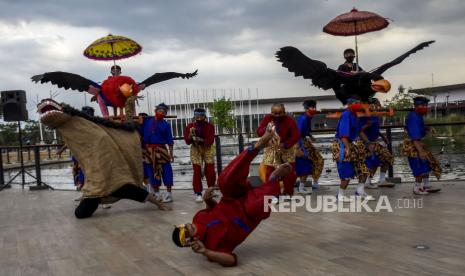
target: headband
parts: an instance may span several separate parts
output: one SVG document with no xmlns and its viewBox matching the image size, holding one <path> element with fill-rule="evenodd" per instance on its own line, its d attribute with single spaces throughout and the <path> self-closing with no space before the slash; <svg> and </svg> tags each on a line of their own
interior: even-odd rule
<svg viewBox="0 0 465 276">
<path fill-rule="evenodd" d="M 182 247 L 186 247 L 186 234 L 187 228 L 185 224 L 181 224 L 176 226 L 173 232 L 173 241 L 177 246 Z M 177 230 L 179 231 L 176 231 Z"/>
</svg>

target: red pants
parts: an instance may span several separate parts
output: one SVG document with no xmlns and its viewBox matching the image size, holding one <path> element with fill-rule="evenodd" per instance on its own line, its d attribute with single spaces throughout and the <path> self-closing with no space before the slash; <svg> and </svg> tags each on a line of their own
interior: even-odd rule
<svg viewBox="0 0 465 276">
<path fill-rule="evenodd" d="M 258 187 L 253 188 L 247 178 L 249 171 L 251 161 L 257 156 L 259 150 L 255 149 L 246 149 L 239 155 L 229 163 L 219 176 L 218 180 L 218 184 L 223 196 L 223 200 L 243 200 L 245 211 L 248 217 L 257 220 L 265 219 L 271 214 L 264 211 L 264 204 L 265 196 L 278 196 L 280 192 L 279 181 L 269 181 Z"/>
<path fill-rule="evenodd" d="M 284 189 L 284 193 L 291 196 L 294 194 L 294 187 L 297 177 L 295 173 L 295 162 L 289 163 L 292 167 L 292 172 L 283 178 Z M 275 169 L 274 167 L 270 166 L 266 166 L 266 175 L 265 177 L 267 182 L 269 180 L 270 176 Z"/>
<path fill-rule="evenodd" d="M 202 177 L 201 166 L 199 165 L 193 164 L 193 185 L 194 193 L 198 194 L 202 192 L 203 189 L 202 184 Z M 216 172 L 215 174 L 214 164 L 205 164 L 204 171 L 207 182 L 208 187 L 214 186 L 216 181 Z"/>
</svg>

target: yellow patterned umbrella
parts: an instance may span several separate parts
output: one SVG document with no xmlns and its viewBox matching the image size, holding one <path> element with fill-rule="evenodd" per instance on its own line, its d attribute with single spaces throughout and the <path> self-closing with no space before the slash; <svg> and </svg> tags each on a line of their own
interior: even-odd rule
<svg viewBox="0 0 465 276">
<path fill-rule="evenodd" d="M 138 43 L 133 40 L 123 36 L 118 36 L 110 34 L 95 41 L 85 49 L 83 54 L 88 58 L 96 60 L 113 60 L 113 61 L 130 57 L 136 55 L 141 52 L 142 48 Z"/>
</svg>

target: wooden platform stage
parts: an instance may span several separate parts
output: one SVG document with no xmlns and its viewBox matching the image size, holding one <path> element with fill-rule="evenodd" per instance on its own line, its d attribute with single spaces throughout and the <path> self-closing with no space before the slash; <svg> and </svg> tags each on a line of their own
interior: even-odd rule
<svg viewBox="0 0 465 276">
<path fill-rule="evenodd" d="M 190 221 L 195 211 L 204 205 L 195 203 L 191 191 L 174 191 L 173 212 L 160 212 L 151 205 L 128 201 L 120 201 L 107 210 L 99 208 L 92 218 L 78 221 L 73 214 L 76 203 L 72 200 L 78 196 L 79 192 L 22 190 L 16 187 L 0 191 L 0 275 L 12 276 L 17 275 L 189 275 L 418 275 L 465 275 L 465 182 L 443 182 L 436 185 L 444 190 L 440 193 L 423 197 L 423 209 L 396 208 L 396 202 L 414 202 L 411 190 L 411 184 L 401 184 L 394 188 L 368 190 L 374 195 L 387 194 L 394 209 L 392 213 L 309 213 L 300 207 L 296 213 L 276 213 L 260 225 L 244 243 L 237 248 L 238 266 L 233 268 L 224 268 L 214 263 L 209 263 L 203 256 L 195 254 L 189 249 L 176 248 L 171 240 L 171 231 L 174 224 Z M 336 186 L 319 194 L 335 195 Z M 416 249 L 417 245 L 428 247 L 423 249 Z"/>
</svg>

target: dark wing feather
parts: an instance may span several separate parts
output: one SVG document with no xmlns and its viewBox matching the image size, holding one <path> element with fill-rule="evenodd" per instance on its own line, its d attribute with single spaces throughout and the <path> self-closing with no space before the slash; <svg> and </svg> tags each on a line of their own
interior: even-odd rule
<svg viewBox="0 0 465 276">
<path fill-rule="evenodd" d="M 326 64 L 320 61 L 311 59 L 306 56 L 295 47 L 288 46 L 282 48 L 276 52 L 276 56 L 279 62 L 281 62 L 283 67 L 287 68 L 289 71 L 294 73 L 296 77 L 301 76 L 305 79 L 311 79 L 313 85 L 325 90 L 332 89 L 338 89 L 343 82 L 344 76 L 339 74 L 334 70 L 327 67 Z"/>
<path fill-rule="evenodd" d="M 380 75 L 381 75 L 388 69 L 398 64 L 399 64 L 406 58 L 410 55 L 426 47 L 435 42 L 434 39 L 433 41 L 429 41 L 421 43 L 412 49 L 402 55 L 391 61 L 378 67 L 379 68 L 374 69 L 370 72 Z"/>
<path fill-rule="evenodd" d="M 188 79 L 196 76 L 198 71 L 199 70 L 197 70 L 192 73 L 188 73 L 184 74 L 182 73 L 172 72 L 156 73 L 150 77 L 140 83 L 140 84 L 144 84 L 146 87 L 156 83 L 162 82 L 173 78 L 179 78 Z"/>
<path fill-rule="evenodd" d="M 60 88 L 76 90 L 83 92 L 87 92 L 90 85 L 100 89 L 100 85 L 94 82 L 79 75 L 71 73 L 56 71 L 58 72 L 48 72 L 40 75 L 36 75 L 30 78 L 32 81 L 38 83 L 45 83 L 49 82 L 56 85 Z"/>
</svg>

